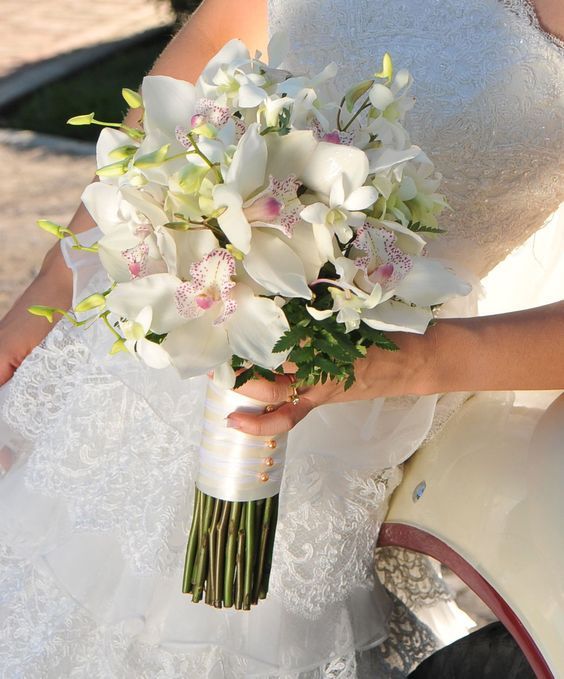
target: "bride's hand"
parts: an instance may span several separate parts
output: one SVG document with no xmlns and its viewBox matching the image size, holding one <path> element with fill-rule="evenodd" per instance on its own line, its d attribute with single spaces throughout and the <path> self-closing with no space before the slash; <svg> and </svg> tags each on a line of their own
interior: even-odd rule
<svg viewBox="0 0 564 679">
<path fill-rule="evenodd" d="M 391 352 L 372 347 L 364 358 L 355 363 L 355 384 L 346 392 L 341 384 L 331 382 L 301 389 L 297 405 L 288 402 L 291 379 L 287 375 L 279 377 L 274 383 L 263 380 L 248 382 L 240 391 L 246 395 L 276 406 L 272 412 L 256 415 L 233 413 L 229 419 L 230 426 L 257 435 L 272 435 L 290 430 L 313 409 L 319 405 L 389 396 L 412 395 L 465 391 L 524 390 L 559 390 L 564 388 L 564 301 L 532 309 L 483 317 L 440 320 L 423 335 L 407 333 L 389 333 L 400 350 Z"/>
<path fill-rule="evenodd" d="M 368 352 L 366 358 L 357 361 L 355 365 L 356 380 L 353 386 L 345 391 L 343 383 L 328 381 L 324 384 L 300 388 L 297 392 L 298 398 L 293 398 L 294 380 L 291 374 L 280 375 L 272 382 L 265 379 L 249 380 L 238 392 L 272 406 L 271 412 L 255 415 L 237 412 L 230 415 L 227 425 L 253 435 L 273 435 L 289 431 L 314 408 L 321 405 L 397 395 L 430 393 L 435 355 L 431 333 L 425 336 L 406 333 L 389 334 L 400 350 L 391 352 L 373 347 Z"/>
<path fill-rule="evenodd" d="M 6 383 L 29 353 L 42 341 L 52 328 L 51 324 L 44 318 L 31 315 L 27 310 L 28 306 L 42 304 L 66 309 L 71 305 L 72 289 L 72 275 L 62 259 L 58 242 L 55 247 L 47 254 L 40 272 L 0 322 L 0 385 Z"/>
</svg>

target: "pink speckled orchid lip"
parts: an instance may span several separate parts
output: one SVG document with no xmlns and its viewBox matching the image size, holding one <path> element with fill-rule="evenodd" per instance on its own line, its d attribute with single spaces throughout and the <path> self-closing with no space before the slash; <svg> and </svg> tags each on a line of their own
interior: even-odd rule
<svg viewBox="0 0 564 679">
<path fill-rule="evenodd" d="M 236 284 L 232 279 L 236 272 L 235 259 L 227 250 L 219 248 L 209 253 L 202 259 L 191 266 L 190 270 L 191 282 L 182 283 L 178 288 L 175 294 L 176 307 L 180 315 L 188 320 L 194 319 L 215 308 L 216 304 L 222 304 L 222 310 L 213 323 L 217 325 L 222 323 L 232 314 L 236 311 L 237 305 L 230 293 Z"/>
</svg>

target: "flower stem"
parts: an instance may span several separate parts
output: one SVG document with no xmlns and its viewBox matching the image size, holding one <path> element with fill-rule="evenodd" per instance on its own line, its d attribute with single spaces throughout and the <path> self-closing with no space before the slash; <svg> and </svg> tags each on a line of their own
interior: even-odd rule
<svg viewBox="0 0 564 679">
<path fill-rule="evenodd" d="M 215 572 L 214 576 L 215 588 L 215 594 L 213 604 L 215 607 L 222 608 L 224 599 L 224 580 L 225 558 L 227 530 L 232 502 L 225 501 L 222 508 L 221 515 L 215 529 L 217 533 L 216 544 Z"/>
<path fill-rule="evenodd" d="M 192 590 L 192 573 L 194 566 L 198 543 L 198 523 L 197 519 L 199 514 L 199 507 L 202 502 L 202 492 L 196 487 L 195 492 L 192 525 L 190 530 L 186 553 L 184 571 L 182 593 L 190 593 Z"/>
<path fill-rule="evenodd" d="M 371 105 L 369 96 L 367 97 L 361 106 L 357 110 L 353 116 L 352 116 L 344 127 L 342 131 L 347 131 L 350 126 L 359 115 Z"/>
<path fill-rule="evenodd" d="M 234 582 L 238 537 L 238 532 L 242 509 L 242 502 L 231 503 L 225 562 L 224 583 L 224 605 L 228 608 L 233 605 Z"/>
<path fill-rule="evenodd" d="M 196 569 L 196 578 L 193 590 L 193 601 L 197 602 L 201 600 L 202 593 L 206 577 L 209 554 L 209 534 L 208 530 L 212 514 L 214 501 L 212 497 L 205 495 L 205 505 L 203 521 L 200 527 L 201 537 L 198 547 L 198 555 Z"/>
<path fill-rule="evenodd" d="M 194 148 L 194 153 L 200 157 L 215 173 L 220 183 L 222 183 L 223 179 L 217 165 L 212 162 L 201 150 L 198 145 L 193 134 L 189 132 L 188 137 Z"/>
<path fill-rule="evenodd" d="M 278 513 L 279 496 L 277 495 L 272 498 L 272 514 L 271 514 L 267 541 L 265 562 L 263 576 L 259 592 L 259 598 L 262 599 L 266 598 L 268 590 L 271 569 L 275 535 L 277 523 Z"/>
<path fill-rule="evenodd" d="M 244 610 L 250 610 L 252 590 L 254 557 L 255 543 L 255 529 L 256 507 L 256 501 L 248 501 L 246 504 L 247 513 L 246 514 L 246 536 L 245 552 L 246 552 L 244 584 L 243 607 Z"/>
<path fill-rule="evenodd" d="M 257 575 L 253 590 L 253 604 L 258 603 L 265 570 L 267 551 L 268 540 L 271 528 L 271 521 L 275 499 L 271 497 L 266 499 L 264 506 L 264 510 L 260 530 L 260 540 L 258 552 L 258 558 Z"/>
<path fill-rule="evenodd" d="M 206 598 L 206 603 L 208 603 L 208 589 L 209 591 L 209 603 L 215 604 L 217 596 L 217 583 L 216 579 L 217 563 L 218 554 L 217 549 L 218 534 L 216 528 L 219 521 L 223 505 L 223 501 L 215 498 L 213 502 L 214 506 L 211 522 L 208 530 L 209 534 L 209 564 L 207 577 Z"/>
<path fill-rule="evenodd" d="M 235 607 L 237 610 L 241 610 L 243 605 L 244 585 L 245 553 L 245 528 L 247 508 L 246 504 L 243 504 L 240 520 L 237 543 L 237 549 L 236 564 L 237 568 L 236 573 L 235 603 Z"/>
</svg>

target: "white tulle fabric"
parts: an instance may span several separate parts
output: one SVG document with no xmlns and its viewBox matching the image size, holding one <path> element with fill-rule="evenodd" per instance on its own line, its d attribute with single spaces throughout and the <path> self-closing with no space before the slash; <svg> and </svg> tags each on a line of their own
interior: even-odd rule
<svg viewBox="0 0 564 679">
<path fill-rule="evenodd" d="M 75 330 L 62 321 L 22 365 L 0 394 L 2 435 L 17 461 L 0 485 L 0 667 L 7 678 L 71 677 L 212 678 L 264 677 L 339 678 L 404 676 L 418 654 L 430 650 L 429 638 L 396 616 L 389 624 L 400 632 L 395 649 L 384 643 L 392 605 L 374 575 L 373 550 L 390 494 L 402 477 L 398 465 L 447 422 L 466 395 L 379 400 L 317 409 L 290 435 L 269 599 L 248 614 L 191 605 L 179 591 L 184 547 L 190 520 L 206 378 L 181 382 L 171 370 L 151 371 L 127 356 L 107 357 L 110 339 L 103 329 Z M 564 52 L 541 31 L 523 0 L 424 0 L 269 0 L 270 30 L 287 30 L 292 44 L 289 68 L 314 72 L 333 59 L 340 64 L 339 88 L 372 72 L 385 50 L 414 74 L 418 101 L 408 124 L 415 142 L 429 150 L 442 174 L 452 211 L 444 250 L 477 280 L 526 240 L 516 259 L 508 260 L 485 280 L 487 312 L 540 303 L 561 296 L 562 246 L 564 217 L 554 218 L 540 240 L 532 236 L 561 202 L 564 184 L 561 155 L 564 138 L 562 104 Z M 77 296 L 104 285 L 104 276 L 86 258 L 71 256 Z M 405 569 L 407 581 L 433 582 L 417 569 Z M 449 314 L 472 313 L 476 298 L 464 307 L 451 307 Z M 525 271 L 534 271 L 530 285 L 518 287 Z M 421 599 L 441 600 L 440 586 L 432 596 Z M 549 278 L 548 292 L 539 292 Z"/>
</svg>

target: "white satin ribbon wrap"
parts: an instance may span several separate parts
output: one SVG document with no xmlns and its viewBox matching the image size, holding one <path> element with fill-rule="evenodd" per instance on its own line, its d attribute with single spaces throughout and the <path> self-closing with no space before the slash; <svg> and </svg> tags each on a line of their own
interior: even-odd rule
<svg viewBox="0 0 564 679">
<path fill-rule="evenodd" d="M 235 411 L 251 413 L 260 413 L 264 411 L 265 404 L 232 391 L 219 388 L 210 379 L 207 390 L 202 439 L 199 455 L 199 468 L 196 484 L 201 491 L 213 497 L 230 501 L 249 501 L 267 498 L 278 494 L 280 490 L 286 453 L 287 435 L 269 436 L 255 436 L 227 427 L 226 419 L 229 414 Z"/>
</svg>

